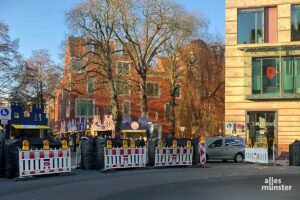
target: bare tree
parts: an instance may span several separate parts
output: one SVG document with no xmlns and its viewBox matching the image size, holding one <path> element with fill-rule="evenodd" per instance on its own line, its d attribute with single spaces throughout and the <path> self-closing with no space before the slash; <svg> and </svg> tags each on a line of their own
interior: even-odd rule
<svg viewBox="0 0 300 200">
<path fill-rule="evenodd" d="M 172 35 L 186 27 L 179 26 L 178 20 L 180 21 L 182 16 L 188 14 L 181 5 L 165 0 L 126 0 L 120 10 L 120 18 L 117 29 L 115 31 L 118 38 L 122 43 L 129 55 L 134 65 L 136 71 L 140 78 L 140 94 L 142 102 L 141 111 L 142 115 L 147 115 L 148 110 L 147 101 L 147 77 L 149 69 L 154 66 L 156 57 L 163 53 L 165 50 L 164 45 L 171 39 Z"/>
<path fill-rule="evenodd" d="M 33 51 L 31 57 L 27 60 L 20 73 L 17 80 L 18 84 L 12 91 L 11 96 L 11 100 L 27 103 L 36 103 L 44 107 L 46 102 L 52 98 L 54 98 L 54 91 L 56 86 L 61 79 L 62 72 L 60 67 L 55 64 L 51 59 L 48 50 L 43 49 Z"/>
<path fill-rule="evenodd" d="M 0 23 L 0 100 L 8 99 L 8 95 L 13 85 L 15 85 L 15 80 L 18 75 L 19 70 L 21 65 L 22 65 L 22 61 L 21 57 L 18 52 L 18 40 L 12 40 L 9 35 L 9 29 L 7 25 L 1 22 Z"/>
<path fill-rule="evenodd" d="M 177 30 L 163 46 L 165 49 L 163 53 L 164 57 L 162 64 L 164 69 L 165 74 L 164 79 L 166 79 L 168 83 L 169 87 L 169 92 L 170 100 L 169 104 L 170 108 L 170 112 L 168 118 L 170 124 L 169 129 L 171 136 L 175 137 L 176 119 L 176 110 L 175 110 L 177 106 L 176 101 L 176 96 L 178 97 L 181 87 L 182 80 L 184 76 L 188 66 L 184 65 L 182 56 L 186 56 L 184 52 L 188 45 L 191 41 L 198 37 L 198 32 L 201 27 L 206 26 L 205 20 L 196 15 L 192 13 L 187 13 L 183 12 L 183 13 L 178 13 L 178 18 L 180 14 L 181 14 L 180 18 L 174 22 L 175 27 L 178 27 Z"/>
<path fill-rule="evenodd" d="M 99 90 L 104 87 L 110 95 L 111 102 L 110 104 L 114 122 L 117 130 L 119 127 L 121 118 L 118 98 L 122 85 L 122 80 L 121 73 L 116 73 L 116 61 L 122 56 L 123 50 L 116 47 L 116 38 L 114 34 L 115 29 L 119 14 L 118 12 L 123 4 L 123 1 L 119 0 L 89 0 L 79 4 L 66 14 L 67 21 L 73 33 L 82 38 L 82 42 L 79 45 L 86 50 L 84 52 L 76 56 L 85 62 L 81 66 L 82 72 L 72 84 L 85 83 L 87 78 L 94 78 L 96 86 L 94 90 Z M 93 48 L 86 48 L 90 46 Z"/>
</svg>

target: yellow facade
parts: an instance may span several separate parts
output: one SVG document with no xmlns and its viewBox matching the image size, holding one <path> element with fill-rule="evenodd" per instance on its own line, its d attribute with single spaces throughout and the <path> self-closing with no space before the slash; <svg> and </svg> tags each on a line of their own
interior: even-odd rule
<svg viewBox="0 0 300 200">
<path fill-rule="evenodd" d="M 275 112 L 275 130 L 278 141 L 279 152 L 282 153 L 288 152 L 288 145 L 297 139 L 300 140 L 300 98 L 295 97 L 291 98 L 280 98 L 253 100 L 246 97 L 252 94 L 252 58 L 269 57 L 300 56 L 300 41 L 294 42 L 291 41 L 291 4 L 300 4 L 300 0 L 226 0 L 226 33 L 225 90 L 225 126 L 226 134 L 236 134 L 244 137 L 248 137 L 247 123 L 249 123 L 247 116 L 247 111 L 270 111 Z M 277 43 L 246 44 L 238 44 L 238 9 L 245 8 L 255 8 L 258 7 L 277 7 Z M 227 124 L 239 125 L 239 128 L 231 129 L 227 128 Z M 240 128 L 242 126 L 246 128 Z"/>
</svg>

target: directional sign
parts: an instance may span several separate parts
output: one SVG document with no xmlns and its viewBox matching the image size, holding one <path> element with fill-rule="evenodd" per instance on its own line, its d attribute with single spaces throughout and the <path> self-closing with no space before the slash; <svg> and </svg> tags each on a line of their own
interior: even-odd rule
<svg viewBox="0 0 300 200">
<path fill-rule="evenodd" d="M 9 107 L 0 107 L 0 120 L 11 120 L 11 108 Z"/>
</svg>

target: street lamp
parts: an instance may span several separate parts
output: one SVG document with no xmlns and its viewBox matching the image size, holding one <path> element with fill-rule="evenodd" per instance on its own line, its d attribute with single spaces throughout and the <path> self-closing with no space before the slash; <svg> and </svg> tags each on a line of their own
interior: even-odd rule
<svg viewBox="0 0 300 200">
<path fill-rule="evenodd" d="M 183 135 L 185 128 L 183 125 L 181 128 L 180 126 L 181 136 L 183 139 Z"/>
</svg>

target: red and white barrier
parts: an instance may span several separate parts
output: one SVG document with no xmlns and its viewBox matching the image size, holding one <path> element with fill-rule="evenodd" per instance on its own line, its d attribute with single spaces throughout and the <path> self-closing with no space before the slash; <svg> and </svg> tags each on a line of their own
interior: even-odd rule
<svg viewBox="0 0 300 200">
<path fill-rule="evenodd" d="M 193 148 L 191 147 L 182 147 L 174 148 L 164 147 L 162 148 L 156 148 L 155 153 L 155 166 L 179 166 L 192 165 L 193 152 Z"/>
<path fill-rule="evenodd" d="M 206 157 L 206 146 L 205 142 L 203 143 L 199 143 L 199 152 L 200 160 L 200 164 L 203 165 L 207 162 Z"/>
<path fill-rule="evenodd" d="M 245 160 L 246 162 L 261 163 L 267 164 L 268 162 L 268 149 L 266 148 L 245 148 Z"/>
<path fill-rule="evenodd" d="M 145 167 L 146 163 L 147 150 L 146 147 L 141 147 L 139 148 L 104 148 L 105 154 L 105 170 L 110 169 L 124 168 L 128 168 Z"/>
<path fill-rule="evenodd" d="M 39 150 L 19 151 L 19 176 L 20 178 L 28 176 L 42 175 L 49 174 L 69 172 L 71 172 L 71 156 L 69 148 L 68 150 Z"/>
</svg>

